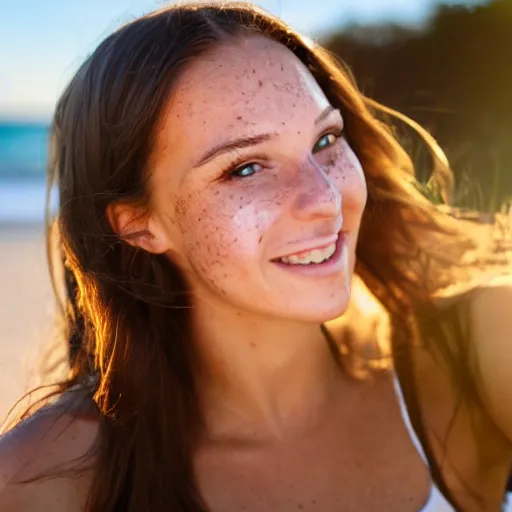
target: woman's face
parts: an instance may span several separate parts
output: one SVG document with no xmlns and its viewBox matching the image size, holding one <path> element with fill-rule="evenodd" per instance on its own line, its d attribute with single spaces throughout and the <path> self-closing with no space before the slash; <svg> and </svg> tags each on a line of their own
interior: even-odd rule
<svg viewBox="0 0 512 512">
<path fill-rule="evenodd" d="M 220 305 L 291 320 L 322 322 L 340 315 L 348 304 L 359 226 L 366 199 L 366 187 L 361 164 L 341 134 L 344 123 L 339 111 L 333 108 L 306 67 L 285 47 L 262 37 L 251 37 L 234 44 L 225 44 L 193 62 L 180 79 L 169 101 L 158 138 L 151 182 L 151 225 L 168 250 L 169 257 L 184 270 L 195 294 Z M 318 261 L 330 257 L 325 263 L 307 263 L 312 258 Z M 297 258 L 279 259 L 297 253 Z M 317 248 L 315 253 L 305 252 Z"/>
</svg>

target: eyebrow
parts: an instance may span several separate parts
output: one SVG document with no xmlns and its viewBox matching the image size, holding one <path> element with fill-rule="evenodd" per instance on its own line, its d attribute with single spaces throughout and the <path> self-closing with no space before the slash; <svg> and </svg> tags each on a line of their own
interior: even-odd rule
<svg viewBox="0 0 512 512">
<path fill-rule="evenodd" d="M 192 168 L 197 168 L 205 164 L 209 161 L 224 153 L 237 149 L 241 149 L 252 146 L 257 145 L 272 139 L 274 135 L 270 133 L 267 133 L 254 136 L 236 139 L 225 143 L 218 144 L 206 152 Z M 314 125 L 317 125 L 324 121 L 333 111 L 339 110 L 330 105 L 326 108 L 325 108 L 315 121 Z"/>
</svg>

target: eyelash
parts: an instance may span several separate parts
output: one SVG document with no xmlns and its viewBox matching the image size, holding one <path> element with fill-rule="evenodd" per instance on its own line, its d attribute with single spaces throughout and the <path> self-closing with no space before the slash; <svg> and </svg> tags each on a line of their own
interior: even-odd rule
<svg viewBox="0 0 512 512">
<path fill-rule="evenodd" d="M 253 165 L 257 165 L 256 162 L 250 162 L 239 165 L 244 161 L 243 157 L 240 157 L 229 164 L 226 170 L 222 172 L 222 176 L 226 181 L 232 180 L 248 178 L 259 173 L 257 172 L 252 174 L 248 176 L 236 176 L 235 173 L 239 172 L 244 169 Z M 319 143 L 322 139 L 330 135 L 334 135 L 335 139 L 333 143 L 329 145 L 319 149 L 317 152 L 330 148 L 336 145 L 337 142 L 344 137 L 345 133 L 343 128 L 335 132 L 330 132 L 326 133 L 319 138 L 315 145 Z"/>
</svg>

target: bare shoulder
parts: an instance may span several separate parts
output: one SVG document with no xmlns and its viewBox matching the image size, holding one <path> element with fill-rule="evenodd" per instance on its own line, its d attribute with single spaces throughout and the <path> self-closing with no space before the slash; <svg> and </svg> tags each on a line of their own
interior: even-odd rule
<svg viewBox="0 0 512 512">
<path fill-rule="evenodd" d="M 68 393 L 55 403 L 45 407 L 0 437 L 0 512 L 13 511 L 30 512 L 38 510 L 67 511 L 71 512 L 83 510 L 93 474 L 94 454 L 98 439 L 99 423 L 94 417 L 83 415 L 75 415 L 75 407 L 69 407 L 69 400 L 84 398 L 77 395 L 73 396 Z"/>
<path fill-rule="evenodd" d="M 474 334 L 473 338 L 482 388 L 482 397 L 489 413 L 497 425 L 512 443 L 512 381 L 511 377 L 512 367 L 512 276 L 507 275 L 493 277 L 484 283 L 473 296 L 471 303 L 471 321 Z"/>
</svg>

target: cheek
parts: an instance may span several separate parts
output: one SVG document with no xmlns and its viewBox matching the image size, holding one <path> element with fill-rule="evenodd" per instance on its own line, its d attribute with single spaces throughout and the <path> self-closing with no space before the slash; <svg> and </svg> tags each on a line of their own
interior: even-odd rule
<svg viewBox="0 0 512 512">
<path fill-rule="evenodd" d="M 275 189 L 270 195 L 268 191 L 263 195 L 254 189 L 261 185 L 227 184 L 211 185 L 211 190 L 186 194 L 176 200 L 176 222 L 179 228 L 183 242 L 183 250 L 186 259 L 203 272 L 210 273 L 215 270 L 229 266 L 239 266 L 242 261 L 253 261 L 261 255 L 261 243 L 265 233 L 278 217 L 278 209 L 283 200 Z"/>
<path fill-rule="evenodd" d="M 345 208 L 349 208 L 352 210 L 362 212 L 365 206 L 367 197 L 367 191 L 365 175 L 360 162 L 354 152 L 349 147 L 340 153 L 337 158 L 326 171 L 342 195 L 342 202 Z"/>
</svg>

